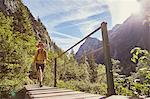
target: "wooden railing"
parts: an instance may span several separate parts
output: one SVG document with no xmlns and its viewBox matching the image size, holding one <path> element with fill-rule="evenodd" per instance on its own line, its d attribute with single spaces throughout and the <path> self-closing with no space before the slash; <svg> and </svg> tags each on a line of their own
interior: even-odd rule
<svg viewBox="0 0 150 99">
<path fill-rule="evenodd" d="M 112 70 L 112 66 L 110 54 L 110 49 L 108 35 L 107 24 L 106 22 L 102 22 L 100 27 L 99 27 L 92 32 L 88 35 L 75 44 L 69 48 L 64 52 L 55 58 L 54 59 L 54 63 L 55 61 L 54 66 L 54 87 L 58 86 L 57 85 L 57 58 L 59 58 L 66 53 L 72 49 L 83 41 L 87 38 L 91 36 L 93 34 L 101 29 L 103 41 L 104 58 L 105 62 L 106 70 L 107 86 L 108 90 L 107 88 L 107 95 L 110 96 L 115 94 L 114 83 L 113 75 Z"/>
</svg>

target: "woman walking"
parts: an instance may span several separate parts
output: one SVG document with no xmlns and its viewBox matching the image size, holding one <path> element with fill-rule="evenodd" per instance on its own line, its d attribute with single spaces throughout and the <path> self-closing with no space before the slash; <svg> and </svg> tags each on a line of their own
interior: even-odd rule
<svg viewBox="0 0 150 99">
<path fill-rule="evenodd" d="M 40 82 L 39 85 L 40 87 L 44 86 L 42 84 L 44 74 L 43 76 L 43 74 L 46 62 L 47 58 L 47 53 L 45 49 L 44 48 L 44 43 L 43 45 L 42 41 L 39 41 L 37 45 L 37 49 L 38 48 L 35 54 L 34 61 L 34 62 L 36 65 L 37 73 L 38 81 Z"/>
</svg>

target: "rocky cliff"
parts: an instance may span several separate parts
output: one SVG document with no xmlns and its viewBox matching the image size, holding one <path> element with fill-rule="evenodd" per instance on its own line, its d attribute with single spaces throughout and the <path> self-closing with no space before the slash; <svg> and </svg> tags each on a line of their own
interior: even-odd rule
<svg viewBox="0 0 150 99">
<path fill-rule="evenodd" d="M 99 41 L 99 40 L 95 38 L 90 37 L 85 40 L 85 41 L 80 47 L 75 56 L 78 62 L 80 62 L 80 60 L 83 54 L 86 54 L 87 56 L 91 53 L 95 53 L 96 55 L 96 51 L 100 50 L 98 49 L 102 47 L 102 41 Z"/>
<path fill-rule="evenodd" d="M 18 32 L 17 31 L 21 33 L 25 33 L 27 29 L 26 26 L 23 24 L 26 24 L 30 26 L 30 28 L 27 28 L 29 29 L 33 32 L 36 38 L 36 40 L 40 40 L 44 41 L 47 46 L 47 48 L 53 48 L 54 44 L 51 40 L 45 27 L 42 23 L 38 17 L 37 19 L 33 17 L 33 16 L 30 12 L 28 8 L 20 1 L 22 0 L 0 0 L 0 12 L 2 12 L 7 16 L 12 16 L 14 21 L 13 23 L 14 25 L 14 32 Z"/>
</svg>

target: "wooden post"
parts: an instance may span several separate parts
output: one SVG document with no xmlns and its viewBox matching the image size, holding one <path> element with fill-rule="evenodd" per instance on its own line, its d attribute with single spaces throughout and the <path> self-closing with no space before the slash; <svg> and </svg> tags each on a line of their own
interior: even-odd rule
<svg viewBox="0 0 150 99">
<path fill-rule="evenodd" d="M 107 27 L 107 23 L 105 22 L 104 21 L 101 25 L 102 36 L 103 40 L 103 46 L 104 56 L 104 60 L 106 68 L 106 72 L 107 84 L 107 95 L 110 96 L 115 94 L 114 83 L 113 77 L 112 66 L 110 55 L 110 49 L 108 35 Z"/>
<path fill-rule="evenodd" d="M 57 58 L 55 58 L 54 61 L 55 62 L 54 65 L 54 87 L 56 87 L 57 83 Z"/>
</svg>

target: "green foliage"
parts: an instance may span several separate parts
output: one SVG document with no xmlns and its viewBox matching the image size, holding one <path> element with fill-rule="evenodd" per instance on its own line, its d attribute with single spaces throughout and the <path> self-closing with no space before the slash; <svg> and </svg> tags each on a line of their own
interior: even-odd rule
<svg viewBox="0 0 150 99">
<path fill-rule="evenodd" d="M 88 75 L 89 77 L 89 74 L 87 70 L 87 65 L 86 65 L 82 63 L 79 65 L 75 59 L 73 54 L 70 54 L 69 57 L 65 56 L 64 57 L 63 59 L 58 59 L 58 78 L 61 80 L 68 81 L 73 79 L 76 80 L 82 80 L 87 81 L 89 80 Z"/>
<path fill-rule="evenodd" d="M 61 80 L 59 81 L 58 82 L 58 87 L 62 88 L 73 89 L 71 90 L 86 92 L 96 94 L 106 95 L 106 88 L 107 90 L 106 85 L 105 83 L 97 84 L 99 83 L 93 83 L 81 81 L 75 80 L 70 80 L 65 82 Z"/>
<path fill-rule="evenodd" d="M 149 87 L 150 85 L 150 78 L 149 80 L 150 76 L 150 54 L 147 50 L 143 50 L 140 48 L 133 48 L 135 49 L 131 50 L 131 54 L 134 56 L 131 58 L 131 62 L 132 61 L 137 64 L 136 70 L 137 71 L 133 73 L 129 76 L 123 75 L 122 76 L 118 74 L 118 75 L 119 76 L 115 76 L 115 86 L 117 93 L 117 94 L 126 95 L 134 96 L 143 95 L 148 95 L 148 91 L 150 91 Z M 118 73 L 114 72 L 115 73 L 117 74 Z"/>
<path fill-rule="evenodd" d="M 147 50 L 143 50 L 140 48 L 135 48 L 131 50 L 131 54 L 134 56 L 130 59 L 135 63 L 138 63 L 143 66 L 144 65 L 150 65 L 150 54 Z"/>
<path fill-rule="evenodd" d="M 98 64 L 97 73 L 98 73 L 97 76 L 97 83 L 99 84 L 106 83 L 106 73 L 105 66 L 100 64 L 99 66 Z"/>
<path fill-rule="evenodd" d="M 89 80 L 89 76 L 90 78 L 89 74 L 87 64 L 81 63 L 80 65 L 79 63 L 78 74 L 79 80 L 82 81 L 82 80 L 88 82 Z"/>
<path fill-rule="evenodd" d="M 82 57 L 82 61 L 79 65 L 76 61 L 73 53 L 70 54 L 70 55 L 62 57 L 62 58 L 58 60 L 58 84 L 57 86 L 61 88 L 65 88 L 74 90 L 78 91 L 82 91 L 90 93 L 101 94 L 106 95 L 106 83 L 105 70 L 105 66 L 101 65 L 98 65 L 95 63 L 93 57 L 91 61 L 90 60 L 91 64 L 87 61 L 86 56 L 84 56 Z M 95 67 L 91 67 L 94 65 L 95 65 Z M 94 79 L 96 81 L 91 81 Z M 93 69 L 93 71 L 91 70 L 89 69 Z M 91 76 L 90 74 L 91 72 Z M 94 78 L 95 77 L 97 78 Z"/>
<path fill-rule="evenodd" d="M 97 78 L 97 73 L 98 75 L 97 70 L 98 64 L 95 63 L 95 59 L 93 54 L 91 53 L 89 56 L 88 60 L 89 68 L 88 66 L 88 71 L 90 75 L 90 82 L 92 83 L 96 82 Z M 93 52 L 92 50 L 91 52 Z"/>
<path fill-rule="evenodd" d="M 30 40 L 28 37 L 28 34 L 23 34 L 24 38 L 27 38 L 26 42 L 22 37 L 21 33 L 14 31 L 13 24 L 14 19 L 13 17 L 5 16 L 1 11 L 0 14 L 0 57 L 0 79 L 1 77 L 0 86 L 0 93 L 2 96 L 5 95 L 6 98 L 13 90 L 19 90 L 24 84 L 28 84 L 33 82 L 28 78 L 28 74 L 32 60 L 32 56 L 35 49 L 33 46 L 35 43 L 35 41 L 34 36 L 30 36 Z M 7 92 L 7 95 L 4 94 L 6 94 Z M 27 30 L 28 32 L 28 29 Z"/>
</svg>

